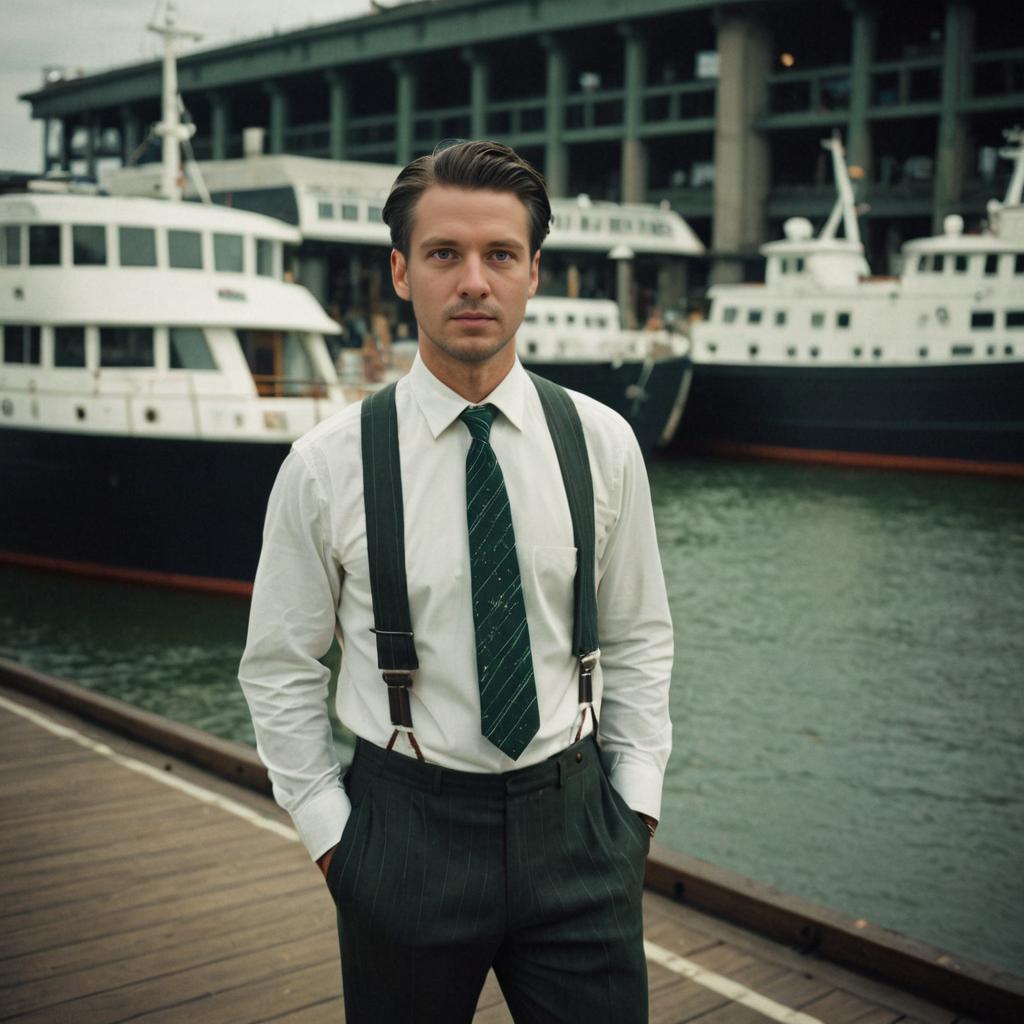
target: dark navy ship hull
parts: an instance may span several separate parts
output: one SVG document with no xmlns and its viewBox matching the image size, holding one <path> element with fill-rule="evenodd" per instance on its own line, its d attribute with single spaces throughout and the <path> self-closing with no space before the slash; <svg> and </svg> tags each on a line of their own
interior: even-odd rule
<svg viewBox="0 0 1024 1024">
<path fill-rule="evenodd" d="M 679 450 L 699 450 L 767 457 L 809 459 L 910 468 L 1024 475 L 1024 362 L 1002 364 L 923 367 L 828 368 L 698 364 L 694 366 L 692 389 L 672 448 Z"/>
<path fill-rule="evenodd" d="M 689 356 L 673 356 L 646 364 L 633 360 L 619 364 L 579 362 L 551 362 L 533 363 L 524 359 L 524 367 L 566 388 L 587 394 L 618 412 L 629 422 L 644 452 L 669 443 L 685 401 L 691 366 Z"/>
<path fill-rule="evenodd" d="M 257 567 L 267 498 L 290 444 L 141 438 L 4 428 L 0 430 L 0 480 L 4 481 L 0 506 L 0 560 L 52 569 L 213 591 L 248 593 Z M 537 372 L 613 406 L 630 421 L 645 449 L 658 442 L 678 396 L 689 360 L 658 362 L 641 383 L 641 368 L 635 363 L 616 368 L 549 364 L 536 367 Z"/>
<path fill-rule="evenodd" d="M 84 435 L 35 430 L 4 429 L 0 431 L 0 475 L 4 481 L 4 499 L 0 505 L 0 559 L 60 569 L 203 589 L 246 592 L 253 578 L 258 560 L 267 497 L 290 445 Z"/>
</svg>

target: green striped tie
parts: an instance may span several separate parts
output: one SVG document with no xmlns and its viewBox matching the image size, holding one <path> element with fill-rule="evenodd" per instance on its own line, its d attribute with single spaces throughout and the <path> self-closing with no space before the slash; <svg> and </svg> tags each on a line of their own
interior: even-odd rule
<svg viewBox="0 0 1024 1024">
<path fill-rule="evenodd" d="M 518 758 L 540 727 L 529 634 L 509 502 L 501 470 L 488 438 L 496 409 L 489 405 L 464 409 L 460 416 L 472 438 L 466 462 L 466 491 L 474 617 L 483 735 L 512 759 Z"/>
</svg>

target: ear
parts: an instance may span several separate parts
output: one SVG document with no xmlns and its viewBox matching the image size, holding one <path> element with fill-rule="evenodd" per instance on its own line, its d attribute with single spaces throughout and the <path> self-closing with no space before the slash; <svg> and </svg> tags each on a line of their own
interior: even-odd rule
<svg viewBox="0 0 1024 1024">
<path fill-rule="evenodd" d="M 530 282 L 528 294 L 528 298 L 532 298 L 536 292 L 539 281 L 539 273 L 540 249 L 534 255 L 532 261 L 530 273 Z"/>
<path fill-rule="evenodd" d="M 411 296 L 407 275 L 408 271 L 406 260 L 402 253 L 396 249 L 392 249 L 390 259 L 392 280 L 394 289 L 397 295 L 406 301 L 410 300 Z"/>
</svg>

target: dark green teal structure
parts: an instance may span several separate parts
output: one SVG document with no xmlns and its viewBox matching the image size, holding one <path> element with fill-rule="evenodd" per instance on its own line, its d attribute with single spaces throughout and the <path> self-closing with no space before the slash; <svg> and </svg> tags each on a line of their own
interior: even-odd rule
<svg viewBox="0 0 1024 1024">
<path fill-rule="evenodd" d="M 834 199 L 829 164 L 818 142 L 836 128 L 847 142 L 850 161 L 864 172 L 858 183 L 869 255 L 879 271 L 906 238 L 929 233 L 952 211 L 978 222 L 988 199 L 1002 194 L 1008 173 L 996 156 L 1002 129 L 1024 118 L 1024 25 L 1013 3 L 942 0 L 927 4 L 846 0 L 430 0 L 385 8 L 369 15 L 189 54 L 179 61 L 180 88 L 197 129 L 195 151 L 200 160 L 242 156 L 242 128 L 264 126 L 268 151 L 338 159 L 402 163 L 446 138 L 491 136 L 510 143 L 542 167 L 554 193 L 624 201 L 669 201 L 711 246 L 711 272 L 720 281 L 754 274 L 757 244 L 778 235 L 782 219 L 794 214 L 822 218 Z M 47 122 L 45 164 L 94 172 L 103 157 L 130 160 L 159 114 L 160 67 L 153 62 L 58 82 L 24 96 L 36 118 Z"/>
</svg>

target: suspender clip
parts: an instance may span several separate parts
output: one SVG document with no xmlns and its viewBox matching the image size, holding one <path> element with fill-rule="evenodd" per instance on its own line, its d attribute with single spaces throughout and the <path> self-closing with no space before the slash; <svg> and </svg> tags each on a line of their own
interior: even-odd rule
<svg viewBox="0 0 1024 1024">
<path fill-rule="evenodd" d="M 579 701 L 581 705 L 590 705 L 593 699 L 592 686 L 592 676 L 600 657 L 600 649 L 596 649 L 579 657 Z"/>
<path fill-rule="evenodd" d="M 412 684 L 413 670 L 385 670 L 382 674 L 387 687 L 390 714 L 393 725 L 411 729 L 412 721 L 409 689 Z"/>
</svg>

